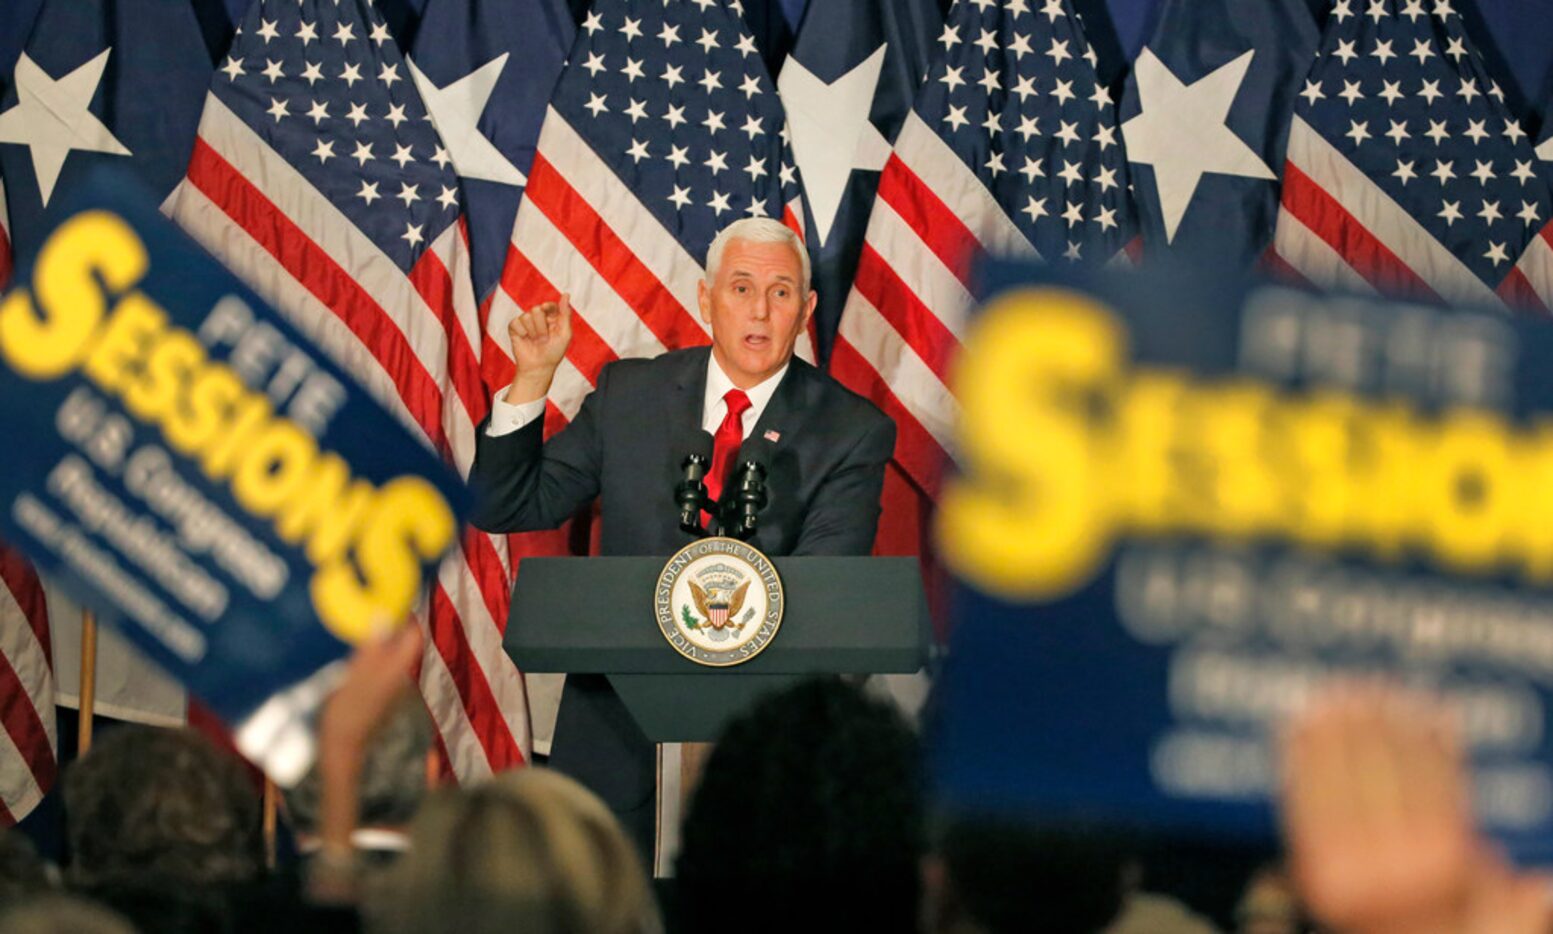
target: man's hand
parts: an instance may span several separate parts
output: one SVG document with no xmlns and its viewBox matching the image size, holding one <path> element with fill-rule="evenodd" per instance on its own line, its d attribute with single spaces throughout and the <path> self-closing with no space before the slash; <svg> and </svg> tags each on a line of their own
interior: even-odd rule
<svg viewBox="0 0 1553 934">
<path fill-rule="evenodd" d="M 521 404 L 544 398 L 548 393 L 554 375 L 572 340 L 570 296 L 562 293 L 559 302 L 546 302 L 516 316 L 509 322 L 508 332 L 515 365 L 513 381 L 504 400 L 512 404 Z"/>
</svg>

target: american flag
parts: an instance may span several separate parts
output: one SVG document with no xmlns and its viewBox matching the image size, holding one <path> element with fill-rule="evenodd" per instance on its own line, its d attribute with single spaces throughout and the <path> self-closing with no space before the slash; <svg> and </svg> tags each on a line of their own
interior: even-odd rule
<svg viewBox="0 0 1553 934">
<path fill-rule="evenodd" d="M 1502 306 L 1496 290 L 1549 215 L 1549 194 L 1536 169 L 1533 148 L 1468 40 L 1452 0 L 1337 0 L 1329 16 L 1319 55 L 1302 87 L 1290 130 L 1281 207 L 1274 245 L 1278 259 L 1311 283 L 1476 306 Z"/>
<path fill-rule="evenodd" d="M 1499 294 L 1512 308 L 1544 315 L 1553 315 L 1553 218 L 1532 239 L 1518 259 L 1515 267 L 1500 285 Z M 1543 179 L 1553 183 L 1553 121 L 1545 121 L 1543 127 L 1544 138 L 1533 151 L 1539 160 L 1538 168 Z"/>
<path fill-rule="evenodd" d="M 948 387 L 948 371 L 971 307 L 970 267 L 977 254 L 1036 256 L 1058 263 L 1110 261 L 1137 242 L 1127 171 L 1113 104 L 1095 72 L 1095 56 L 1068 1 L 956 0 L 939 39 L 941 49 L 883 171 L 856 278 L 841 320 L 830 369 L 846 384 L 877 402 L 898 424 L 897 461 L 921 488 L 934 492 L 958 412 Z"/>
<path fill-rule="evenodd" d="M 0 826 L 8 826 L 24 818 L 50 789 L 57 771 L 53 681 L 48 618 L 41 584 L 32 569 L 18 553 L 0 544 L 0 727 Z M 0 181 L 0 290 L 8 285 L 13 267 L 4 186 Z"/>
<path fill-rule="evenodd" d="M 43 589 L 33 569 L 18 552 L 0 544 L 0 727 L 0 826 L 8 826 L 24 818 L 50 789 L 57 773 L 55 712 L 49 624 Z"/>
<path fill-rule="evenodd" d="M 480 329 L 470 278 L 458 180 L 388 27 L 366 0 L 261 0 L 252 4 L 208 94 L 187 176 L 166 205 L 170 213 L 268 298 L 459 469 L 466 472 L 474 451 L 474 427 L 485 415 L 489 400 L 480 379 Z M 451 766 L 460 780 L 478 779 L 528 759 L 529 726 L 522 679 L 501 646 L 508 602 L 508 560 L 504 541 L 471 530 L 440 568 L 423 622 L 430 630 L 419 681 Z"/>
<path fill-rule="evenodd" d="M 1518 259 L 1516 265 L 1501 284 L 1497 292 L 1514 309 L 1539 313 L 1544 316 L 1553 315 L 1553 222 L 1543 226 Z"/>
<path fill-rule="evenodd" d="M 575 20 L 563 0 L 432 0 L 426 5 L 409 58 L 411 72 L 449 153 L 463 192 L 475 294 L 483 304 L 482 321 L 501 278 L 516 216 L 548 102 L 575 38 Z M 535 752 L 548 753 L 562 676 L 542 674 L 525 676 Z M 572 554 L 574 535 L 569 523 L 561 529 L 514 534 L 505 537 L 515 573 L 525 557 Z"/>
<path fill-rule="evenodd" d="M 709 330 L 698 314 L 697 289 L 705 253 L 716 231 L 744 215 L 778 217 L 802 233 L 806 223 L 780 102 L 737 3 L 712 0 L 665 4 L 658 0 L 598 0 L 583 22 L 546 114 L 500 286 L 493 297 L 484 356 L 486 382 L 493 391 L 510 383 L 512 371 L 506 325 L 514 313 L 567 292 L 574 310 L 572 343 L 550 393 L 546 429 L 552 430 L 572 417 L 605 363 L 709 342 Z M 812 360 L 812 346 L 804 336 L 797 352 Z"/>
</svg>

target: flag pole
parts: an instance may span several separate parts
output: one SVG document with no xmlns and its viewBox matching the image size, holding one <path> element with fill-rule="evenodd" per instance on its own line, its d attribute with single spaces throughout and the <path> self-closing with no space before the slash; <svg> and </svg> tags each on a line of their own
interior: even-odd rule
<svg viewBox="0 0 1553 934">
<path fill-rule="evenodd" d="M 274 781 L 266 776 L 264 781 L 262 803 L 262 826 L 265 861 L 266 868 L 274 870 L 276 862 L 276 839 L 278 790 Z"/>
<path fill-rule="evenodd" d="M 91 746 L 94 721 L 95 687 L 97 652 L 97 623 L 93 611 L 82 609 L 82 630 L 80 648 L 80 682 L 79 686 L 77 756 L 84 756 Z"/>
</svg>

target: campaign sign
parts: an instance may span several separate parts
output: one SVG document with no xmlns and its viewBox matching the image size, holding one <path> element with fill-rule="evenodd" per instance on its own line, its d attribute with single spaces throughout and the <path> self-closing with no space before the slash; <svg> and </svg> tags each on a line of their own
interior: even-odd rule
<svg viewBox="0 0 1553 934">
<path fill-rule="evenodd" d="M 1475 802 L 1483 826 L 1520 858 L 1553 858 L 1553 408 L 1553 326 L 1504 316 L 1323 295 L 1277 286 L 1232 286 L 1183 273 L 1067 275 L 1048 269 L 998 267 L 956 367 L 960 470 L 943 491 L 938 528 L 944 556 L 957 577 L 956 622 L 935 731 L 933 777 L 946 806 L 1270 840 L 1278 769 L 1268 738 L 1283 718 L 1331 680 L 1382 676 L 1442 695 L 1458 715 L 1475 767 Z"/>
<path fill-rule="evenodd" d="M 55 217 L 55 225 L 0 303 L 0 433 L 6 468 L 0 472 L 0 536 L 22 548 L 44 573 L 125 635 L 229 723 L 240 727 L 272 697 L 346 654 L 351 643 L 407 619 L 428 570 L 455 541 L 465 494 L 455 475 L 313 344 L 116 178 L 101 176 Z M 287 730 L 273 725 L 267 738 L 279 740 Z"/>
</svg>

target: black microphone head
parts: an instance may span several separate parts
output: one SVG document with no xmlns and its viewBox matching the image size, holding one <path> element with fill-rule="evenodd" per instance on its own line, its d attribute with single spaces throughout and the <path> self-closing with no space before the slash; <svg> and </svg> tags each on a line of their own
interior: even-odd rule
<svg viewBox="0 0 1553 934">
<path fill-rule="evenodd" d="M 719 514 L 725 533 L 745 541 L 754 535 L 758 525 L 759 514 L 769 503 L 769 495 L 766 482 L 775 445 L 762 437 L 752 435 L 741 445 L 730 485 L 724 492 Z"/>
<path fill-rule="evenodd" d="M 679 465 L 684 472 L 686 479 L 692 482 L 699 482 L 704 478 L 713 458 L 714 444 L 712 435 L 704 430 L 693 434 L 688 452 Z"/>
<path fill-rule="evenodd" d="M 705 431 L 697 431 L 691 438 L 689 450 L 681 464 L 684 476 L 675 488 L 675 498 L 680 510 L 680 529 L 695 535 L 705 535 L 700 519 L 701 510 L 709 507 L 706 487 L 703 481 L 710 466 L 715 446 L 713 436 Z"/>
<path fill-rule="evenodd" d="M 753 434 L 741 444 L 736 463 L 741 471 L 750 464 L 759 466 L 762 470 L 762 475 L 769 474 L 770 464 L 775 451 L 775 444 L 764 438 Z"/>
</svg>

